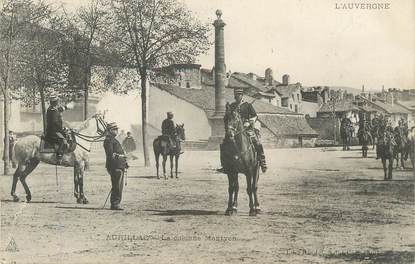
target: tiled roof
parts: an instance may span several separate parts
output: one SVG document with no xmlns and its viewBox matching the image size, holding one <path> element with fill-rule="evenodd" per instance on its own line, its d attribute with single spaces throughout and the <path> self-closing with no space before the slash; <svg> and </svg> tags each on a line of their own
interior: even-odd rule
<svg viewBox="0 0 415 264">
<path fill-rule="evenodd" d="M 277 96 L 273 93 L 257 92 L 259 93 L 254 94 L 254 96 L 258 96 L 269 97 L 275 97 Z"/>
<path fill-rule="evenodd" d="M 215 108 L 215 90 L 213 86 L 203 85 L 201 89 L 190 89 L 182 88 L 167 84 L 153 83 L 150 85 L 157 87 L 190 103 L 202 109 L 209 114 L 213 112 Z M 245 101 L 252 103 L 257 113 L 268 114 L 281 114 L 298 116 L 299 114 L 288 110 L 284 108 L 278 107 L 268 103 L 261 101 L 249 96 L 245 95 L 244 98 Z M 227 88 L 225 90 L 225 102 L 233 102 L 234 100 L 233 89 Z"/>
<path fill-rule="evenodd" d="M 272 89 L 274 90 L 274 89 L 280 94 L 282 98 L 290 97 L 292 93 L 293 93 L 299 89 L 300 87 L 300 85 L 298 84 L 290 84 L 286 85 L 279 85 Z"/>
<path fill-rule="evenodd" d="M 247 74 L 236 72 L 231 74 L 231 79 L 234 78 L 241 82 L 242 82 L 260 91 L 265 92 L 269 89 L 262 83 L 258 81 L 252 79 L 247 76 Z"/>
<path fill-rule="evenodd" d="M 397 103 L 401 105 L 407 109 L 412 110 L 410 111 L 414 111 L 415 109 L 415 100 L 410 100 L 412 101 L 398 101 Z"/>
<path fill-rule="evenodd" d="M 377 110 L 372 107 L 367 105 L 362 105 L 364 106 L 359 106 L 359 108 L 365 112 L 377 112 Z"/>
<path fill-rule="evenodd" d="M 269 129 L 278 136 L 296 135 L 301 136 L 301 135 L 308 136 L 316 136 L 319 134 L 311 128 L 303 116 L 294 116 L 272 115 L 259 115 L 259 119 L 262 124 Z"/>
<path fill-rule="evenodd" d="M 390 114 L 399 114 L 403 113 L 405 114 L 409 114 L 410 112 L 403 107 L 397 104 L 390 104 L 384 103 L 380 101 L 373 101 L 369 103 L 371 103 L 376 106 L 381 108 L 385 111 Z"/>
<path fill-rule="evenodd" d="M 289 135 L 294 136 L 317 136 L 317 133 L 310 127 L 302 114 L 295 113 L 286 109 L 269 104 L 245 95 L 244 100 L 252 103 L 258 115 L 259 121 L 273 133 L 277 136 L 285 136 Z M 187 89 L 165 84 L 152 83 L 151 85 L 156 87 L 182 99 L 204 110 L 207 114 L 209 116 L 214 113 L 215 103 L 215 90 L 213 86 L 203 85 L 201 89 Z M 226 88 L 225 91 L 225 101 L 230 102 L 234 102 L 233 89 Z"/>
<path fill-rule="evenodd" d="M 359 110 L 359 108 L 351 101 L 341 100 L 343 101 L 336 102 L 335 107 L 335 111 L 338 112 L 343 112 L 355 110 Z M 333 105 L 330 101 L 329 103 L 326 103 L 321 106 L 318 112 L 324 113 L 325 112 L 332 112 L 333 110 Z"/>
</svg>

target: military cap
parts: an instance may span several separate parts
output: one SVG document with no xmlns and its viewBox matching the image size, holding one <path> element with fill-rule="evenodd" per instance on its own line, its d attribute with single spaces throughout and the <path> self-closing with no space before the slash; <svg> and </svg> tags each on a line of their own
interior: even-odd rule
<svg viewBox="0 0 415 264">
<path fill-rule="evenodd" d="M 238 87 L 239 88 L 234 88 L 234 94 L 242 94 L 243 95 L 244 94 L 244 90 L 242 88 Z"/>
<path fill-rule="evenodd" d="M 107 125 L 107 129 L 110 130 L 118 129 L 118 127 L 116 123 L 114 122 L 112 122 Z"/>
<path fill-rule="evenodd" d="M 50 103 L 51 102 L 55 102 L 59 100 L 58 96 L 56 94 L 52 94 L 49 98 Z"/>
<path fill-rule="evenodd" d="M 173 115 L 173 112 L 169 111 L 168 113 L 167 111 L 167 115 Z"/>
</svg>

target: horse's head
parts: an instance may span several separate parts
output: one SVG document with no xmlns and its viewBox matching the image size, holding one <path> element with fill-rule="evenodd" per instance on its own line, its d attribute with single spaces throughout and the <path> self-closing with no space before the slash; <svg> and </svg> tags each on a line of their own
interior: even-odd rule
<svg viewBox="0 0 415 264">
<path fill-rule="evenodd" d="M 176 125 L 176 132 L 179 139 L 184 141 L 185 139 L 185 131 L 184 124 L 180 124 L 182 125 Z"/>
<path fill-rule="evenodd" d="M 238 134 L 242 132 L 243 125 L 242 122 L 241 118 L 237 110 L 232 108 L 227 102 L 226 106 L 226 110 L 224 118 L 225 128 L 225 137 L 230 139 L 233 140 L 236 134 Z"/>
</svg>

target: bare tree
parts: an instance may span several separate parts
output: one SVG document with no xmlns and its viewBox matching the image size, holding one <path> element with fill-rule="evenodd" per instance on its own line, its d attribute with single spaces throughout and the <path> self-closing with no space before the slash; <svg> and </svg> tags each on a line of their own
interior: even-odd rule
<svg viewBox="0 0 415 264">
<path fill-rule="evenodd" d="M 209 40 L 208 35 L 210 28 L 209 24 L 204 24 L 195 18 L 189 10 L 182 4 L 175 0 L 108 0 L 108 6 L 110 15 L 108 18 L 110 27 L 106 34 L 113 44 L 113 48 L 126 64 L 134 67 L 137 73 L 140 77 L 140 86 L 137 88 L 141 90 L 142 134 L 145 167 L 150 165 L 147 137 L 147 83 L 149 70 L 153 68 L 167 65 L 173 63 L 192 63 L 198 55 L 207 51 L 209 44 Z"/>
<path fill-rule="evenodd" d="M 44 5 L 44 16 L 40 19 L 27 25 L 23 30 L 24 34 L 21 38 L 19 50 L 19 56 L 16 65 L 20 68 L 18 82 L 20 84 L 25 84 L 18 90 L 23 95 L 22 100 L 29 104 L 34 101 L 33 99 L 39 98 L 41 105 L 43 120 L 43 129 L 45 132 L 46 124 L 46 99 L 50 93 L 57 91 L 62 94 L 65 94 L 68 84 L 69 67 L 66 62 L 68 56 L 65 52 L 67 45 L 65 35 L 61 33 L 63 24 L 63 17 L 59 15 L 56 10 L 52 10 L 51 6 Z M 28 89 L 33 92 L 27 92 Z"/>
<path fill-rule="evenodd" d="M 72 67 L 76 73 L 79 70 L 75 77 L 77 80 L 79 77 L 79 82 L 74 85 L 77 86 L 83 91 L 84 99 L 84 110 L 83 117 L 85 121 L 88 117 L 88 101 L 91 77 L 91 71 L 94 63 L 94 59 L 103 55 L 98 53 L 100 48 L 98 44 L 100 36 L 99 33 L 102 28 L 105 24 L 104 18 L 105 16 L 105 12 L 102 5 L 102 0 L 93 0 L 86 6 L 81 7 L 77 10 L 76 14 L 70 17 L 67 14 L 67 26 L 66 33 L 73 39 L 72 56 L 73 60 L 70 67 Z"/>
<path fill-rule="evenodd" d="M 4 103 L 4 152 L 3 156 L 4 160 L 4 174 L 9 174 L 9 128 L 8 124 L 9 118 L 9 105 L 11 101 L 11 90 L 17 88 L 15 82 L 16 62 L 20 54 L 18 48 L 23 33 L 23 29 L 30 23 L 35 23 L 40 20 L 45 16 L 45 12 L 46 4 L 40 0 L 36 2 L 29 0 L 6 0 L 0 8 L 0 80 L 0 86 L 3 97 Z"/>
</svg>

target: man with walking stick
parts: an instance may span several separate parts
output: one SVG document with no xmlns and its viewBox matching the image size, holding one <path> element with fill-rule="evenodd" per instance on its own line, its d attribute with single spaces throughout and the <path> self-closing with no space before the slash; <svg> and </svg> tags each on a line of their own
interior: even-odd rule
<svg viewBox="0 0 415 264">
<path fill-rule="evenodd" d="M 111 210 L 124 210 L 120 207 L 120 203 L 122 198 L 123 183 L 124 179 L 124 174 L 128 167 L 125 154 L 123 149 L 119 141 L 115 138 L 118 133 L 118 128 L 116 123 L 109 123 L 107 129 L 107 133 L 106 137 L 104 141 L 104 147 L 106 155 L 106 168 L 111 177 L 111 181 L 112 185 L 110 203 L 111 201 Z"/>
</svg>

